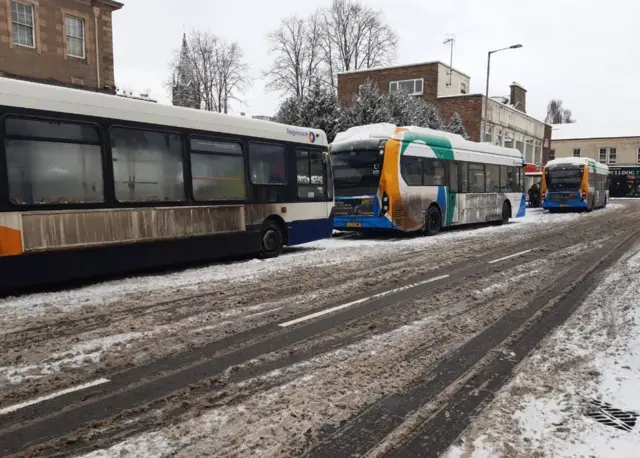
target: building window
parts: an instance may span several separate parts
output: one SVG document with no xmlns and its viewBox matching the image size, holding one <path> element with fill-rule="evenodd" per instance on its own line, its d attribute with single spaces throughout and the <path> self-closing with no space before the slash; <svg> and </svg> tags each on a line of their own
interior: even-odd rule
<svg viewBox="0 0 640 458">
<path fill-rule="evenodd" d="M 298 197 L 303 200 L 308 200 L 321 199 L 324 195 L 324 168 L 323 153 L 320 151 L 311 151 L 299 149 L 296 152 L 297 173 L 298 193 Z"/>
<path fill-rule="evenodd" d="M 504 134 L 504 146 L 508 148 L 514 148 L 514 136 L 513 132 L 509 131 L 505 131 Z"/>
<path fill-rule="evenodd" d="M 522 134 L 516 133 L 515 138 L 515 146 L 518 151 L 524 156 L 525 152 L 525 146 L 524 137 Z"/>
<path fill-rule="evenodd" d="M 460 93 L 463 94 L 467 94 L 468 90 L 467 85 L 467 83 L 463 81 L 461 81 L 460 84 Z"/>
<path fill-rule="evenodd" d="M 67 49 L 67 55 L 72 57 L 85 58 L 84 28 L 84 20 L 76 17 L 67 15 L 65 18 L 66 33 Z"/>
<path fill-rule="evenodd" d="M 550 149 L 549 160 L 554 160 L 555 158 L 555 151 L 553 148 L 551 151 Z"/>
<path fill-rule="evenodd" d="M 11 4 L 12 26 L 13 44 L 33 48 L 35 48 L 34 10 L 32 5 L 22 3 L 12 0 Z"/>
<path fill-rule="evenodd" d="M 194 200 L 202 201 L 244 200 L 246 196 L 246 186 L 244 158 L 240 143 L 217 141 L 201 138 L 194 138 L 190 140 L 191 152 L 191 169 L 193 193 Z"/>
<path fill-rule="evenodd" d="M 177 134 L 124 128 L 112 128 L 110 134 L 111 140 L 115 194 L 116 198 L 122 202 L 134 202 L 181 201 L 185 199 L 182 160 L 182 143 L 181 136 Z"/>
<path fill-rule="evenodd" d="M 424 78 L 416 79 L 398 81 L 394 81 L 390 82 L 389 91 L 394 92 L 401 90 L 406 92 L 411 95 L 423 95 L 423 88 Z"/>
<path fill-rule="evenodd" d="M 501 128 L 497 127 L 496 126 L 496 131 L 495 144 L 498 146 L 502 146 L 502 132 Z"/>
<path fill-rule="evenodd" d="M 617 153 L 616 148 L 601 148 L 599 151 L 599 162 L 606 164 L 615 164 L 617 161 Z"/>
<path fill-rule="evenodd" d="M 254 143 L 250 143 L 249 147 L 250 169 L 251 183 L 261 185 L 283 185 L 287 184 L 286 172 L 285 147 L 280 145 Z"/>
<path fill-rule="evenodd" d="M 540 165 L 542 160 L 542 143 L 539 139 L 535 141 L 534 156 L 534 160 L 533 164 Z"/>
<path fill-rule="evenodd" d="M 572 156 L 577 158 L 581 157 L 581 149 L 579 148 L 575 148 L 574 147 Z"/>
<path fill-rule="evenodd" d="M 491 125 L 485 124 L 485 134 L 484 142 L 491 143 L 493 142 L 493 129 Z"/>
<path fill-rule="evenodd" d="M 605 148 L 601 148 L 599 152 L 599 162 L 604 163 L 608 162 L 607 161 L 607 149 Z"/>
<path fill-rule="evenodd" d="M 103 170 L 100 132 L 96 126 L 86 124 L 8 117 L 5 122 L 5 141 L 10 200 L 13 204 L 20 205 L 43 204 L 94 203 L 103 201 Z"/>
<path fill-rule="evenodd" d="M 640 164 L 640 147 L 638 147 L 637 152 L 637 163 Z"/>
<path fill-rule="evenodd" d="M 534 163 L 534 147 L 533 140 L 531 139 L 527 139 L 525 143 L 526 147 L 525 154 L 525 162 L 528 163 Z"/>
</svg>

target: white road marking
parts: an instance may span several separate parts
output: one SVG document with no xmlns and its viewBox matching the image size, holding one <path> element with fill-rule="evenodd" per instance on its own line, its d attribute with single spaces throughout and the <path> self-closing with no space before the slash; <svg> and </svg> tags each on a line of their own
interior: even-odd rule
<svg viewBox="0 0 640 458">
<path fill-rule="evenodd" d="M 110 382 L 110 379 L 102 378 L 78 386 L 69 388 L 46 395 L 32 400 L 23 402 L 15 405 L 0 409 L 0 415 L 4 415 L 38 403 L 64 395 L 70 393 L 88 388 Z"/>
<path fill-rule="evenodd" d="M 370 300 L 375 299 L 401 291 L 409 289 L 446 278 L 451 276 L 447 274 L 404 286 L 380 293 L 367 297 L 343 304 L 308 315 L 286 322 L 278 324 L 281 327 L 286 327 L 305 321 L 325 315 L 355 305 L 363 303 Z"/>
<path fill-rule="evenodd" d="M 488 262 L 488 264 L 492 264 L 500 262 L 514 257 L 522 255 L 528 253 L 532 251 L 532 249 L 528 249 L 530 250 L 527 250 L 517 253 L 498 259 L 491 261 Z"/>
</svg>

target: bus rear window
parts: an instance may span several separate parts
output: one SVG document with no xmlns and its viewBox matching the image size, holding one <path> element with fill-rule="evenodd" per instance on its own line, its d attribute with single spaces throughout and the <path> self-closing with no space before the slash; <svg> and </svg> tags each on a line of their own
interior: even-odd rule
<svg viewBox="0 0 640 458">
<path fill-rule="evenodd" d="M 583 168 L 581 167 L 571 166 L 573 167 L 555 167 L 546 169 L 545 176 L 547 187 L 549 191 L 560 190 L 574 190 L 579 189 L 582 180 L 583 172 Z"/>
</svg>

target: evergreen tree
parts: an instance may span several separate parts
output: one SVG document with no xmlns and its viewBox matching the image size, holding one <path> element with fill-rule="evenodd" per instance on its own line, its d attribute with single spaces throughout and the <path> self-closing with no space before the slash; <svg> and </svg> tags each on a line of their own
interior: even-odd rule
<svg viewBox="0 0 640 458">
<path fill-rule="evenodd" d="M 275 117 L 276 122 L 295 126 L 300 124 L 300 118 L 302 101 L 294 96 L 288 98 L 281 104 Z"/>
<path fill-rule="evenodd" d="M 385 98 L 390 117 L 390 122 L 398 126 L 408 126 L 414 124 L 415 111 L 419 100 L 416 99 L 405 90 L 403 89 L 397 91 L 389 92 Z"/>
<path fill-rule="evenodd" d="M 456 110 L 453 114 L 446 128 L 446 131 L 463 136 L 466 140 L 469 138 L 465 129 L 463 121 L 459 113 Z"/>
<path fill-rule="evenodd" d="M 391 116 L 386 98 L 371 81 L 367 80 L 364 84 L 360 86 L 358 95 L 354 97 L 352 105 L 343 111 L 341 116 L 340 127 L 342 131 L 352 127 L 373 124 L 391 122 Z"/>
<path fill-rule="evenodd" d="M 419 127 L 424 127 L 436 130 L 444 130 L 444 124 L 439 112 L 435 106 L 420 99 L 417 101 L 416 105 L 412 124 Z"/>
<path fill-rule="evenodd" d="M 323 130 L 326 134 L 329 142 L 331 142 L 337 133 L 340 116 L 340 111 L 336 96 L 326 88 L 322 87 L 323 86 L 317 81 L 306 94 L 301 103 L 299 125 Z"/>
</svg>

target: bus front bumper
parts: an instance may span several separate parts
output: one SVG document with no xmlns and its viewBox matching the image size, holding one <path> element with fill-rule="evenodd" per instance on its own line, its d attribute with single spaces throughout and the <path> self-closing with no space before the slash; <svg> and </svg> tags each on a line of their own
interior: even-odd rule
<svg viewBox="0 0 640 458">
<path fill-rule="evenodd" d="M 342 231 L 356 231 L 367 230 L 396 229 L 390 220 L 384 217 L 362 216 L 334 216 L 334 229 Z"/>
</svg>

